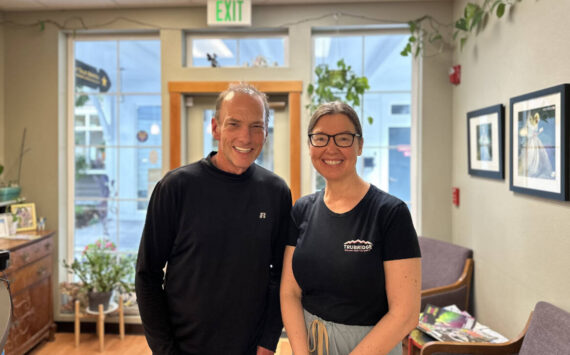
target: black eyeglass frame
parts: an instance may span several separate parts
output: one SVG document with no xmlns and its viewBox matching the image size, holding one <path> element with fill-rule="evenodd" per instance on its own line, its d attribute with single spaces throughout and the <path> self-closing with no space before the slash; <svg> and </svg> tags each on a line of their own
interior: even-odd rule
<svg viewBox="0 0 570 355">
<path fill-rule="evenodd" d="M 332 135 L 331 135 L 323 133 L 314 133 L 308 134 L 310 144 L 315 147 L 319 147 L 319 148 L 327 146 L 330 141 L 330 138 L 333 138 L 333 141 L 337 147 L 344 148 L 352 147 L 354 143 L 355 137 L 361 137 L 361 135 L 356 133 L 343 132 Z M 352 140 L 350 144 L 350 145 L 345 146 L 339 145 L 337 141 L 336 142 L 336 137 L 340 135 L 348 135 L 352 136 Z M 327 140 L 324 145 L 315 145 L 313 142 L 312 137 L 316 135 L 327 136 Z"/>
</svg>

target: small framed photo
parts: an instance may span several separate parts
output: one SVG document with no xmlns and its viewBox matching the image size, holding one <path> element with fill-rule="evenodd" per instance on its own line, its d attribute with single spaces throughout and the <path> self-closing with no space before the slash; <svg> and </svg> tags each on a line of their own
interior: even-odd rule
<svg viewBox="0 0 570 355">
<path fill-rule="evenodd" d="M 35 203 L 25 203 L 23 204 L 15 204 L 11 205 L 11 211 L 18 219 L 18 225 L 17 232 L 23 231 L 36 230 L 36 218 Z"/>
<path fill-rule="evenodd" d="M 11 218 L 10 218 L 5 214 L 0 214 L 0 237 L 6 237 L 10 235 L 10 228 Z"/>
<path fill-rule="evenodd" d="M 569 84 L 560 85 L 519 96 L 510 99 L 510 189 L 516 192 L 559 200 L 569 200 L 567 171 L 568 157 L 568 117 L 567 107 L 569 100 Z"/>
<path fill-rule="evenodd" d="M 500 104 L 473 111 L 467 113 L 468 159 L 468 173 L 471 175 L 497 179 L 504 179 L 504 106 Z"/>
</svg>

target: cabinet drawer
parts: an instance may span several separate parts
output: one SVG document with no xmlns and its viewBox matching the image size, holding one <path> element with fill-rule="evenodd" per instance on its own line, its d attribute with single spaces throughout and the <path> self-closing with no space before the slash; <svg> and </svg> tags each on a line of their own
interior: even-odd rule
<svg viewBox="0 0 570 355">
<path fill-rule="evenodd" d="M 6 355 L 23 354 L 42 338 L 47 337 L 52 318 L 51 297 L 51 278 L 47 278 L 22 291 L 13 297 L 13 313 L 14 317 L 11 324 L 8 338 L 5 347 Z"/>
<path fill-rule="evenodd" d="M 52 260 L 51 255 L 49 255 L 8 275 L 11 285 L 11 291 L 13 295 L 41 280 L 51 276 L 52 270 Z"/>
<path fill-rule="evenodd" d="M 53 238 L 49 238 L 16 250 L 10 253 L 10 266 L 6 269 L 6 273 L 9 273 L 23 266 L 33 262 L 43 257 L 52 253 L 53 249 Z"/>
</svg>

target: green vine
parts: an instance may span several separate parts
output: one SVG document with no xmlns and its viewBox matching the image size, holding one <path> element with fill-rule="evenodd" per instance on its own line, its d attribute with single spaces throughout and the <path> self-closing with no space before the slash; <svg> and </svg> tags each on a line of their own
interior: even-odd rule
<svg viewBox="0 0 570 355">
<path fill-rule="evenodd" d="M 364 76 L 360 77 L 355 74 L 350 65 L 346 65 L 342 58 L 337 63 L 337 68 L 332 69 L 326 64 L 320 64 L 315 69 L 315 73 L 317 77 L 315 84 L 310 83 L 307 88 L 307 92 L 311 100 L 306 106 L 312 114 L 320 104 L 337 100 L 341 100 L 351 105 L 355 109 L 361 105 L 360 98 L 370 87 L 367 78 Z M 373 118 L 368 116 L 367 121 L 372 124 Z M 343 94 L 344 98 L 339 97 Z"/>
<path fill-rule="evenodd" d="M 409 29 L 411 34 L 405 47 L 401 52 L 402 56 L 413 55 L 415 58 L 424 52 L 426 43 L 439 47 L 440 53 L 444 48 L 459 40 L 459 48 L 462 50 L 470 34 L 473 33 L 478 34 L 484 27 L 488 20 L 489 16 L 495 15 L 499 18 L 502 18 L 506 11 L 507 7 L 514 6 L 516 2 L 520 2 L 523 0 L 484 0 L 482 5 L 468 1 L 463 12 L 463 16 L 455 21 L 453 25 L 446 25 L 439 22 L 432 17 L 428 15 L 419 18 L 408 22 Z M 446 39 L 451 35 L 451 40 Z"/>
</svg>

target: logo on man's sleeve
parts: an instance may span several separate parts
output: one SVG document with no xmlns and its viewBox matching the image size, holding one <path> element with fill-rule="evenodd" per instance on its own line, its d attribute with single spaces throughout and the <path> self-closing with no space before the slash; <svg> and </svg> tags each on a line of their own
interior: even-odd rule
<svg viewBox="0 0 570 355">
<path fill-rule="evenodd" d="M 344 243 L 344 251 L 347 252 L 369 252 L 371 251 L 373 247 L 373 243 L 368 241 L 358 240 L 359 239 L 355 240 L 351 240 Z"/>
</svg>

